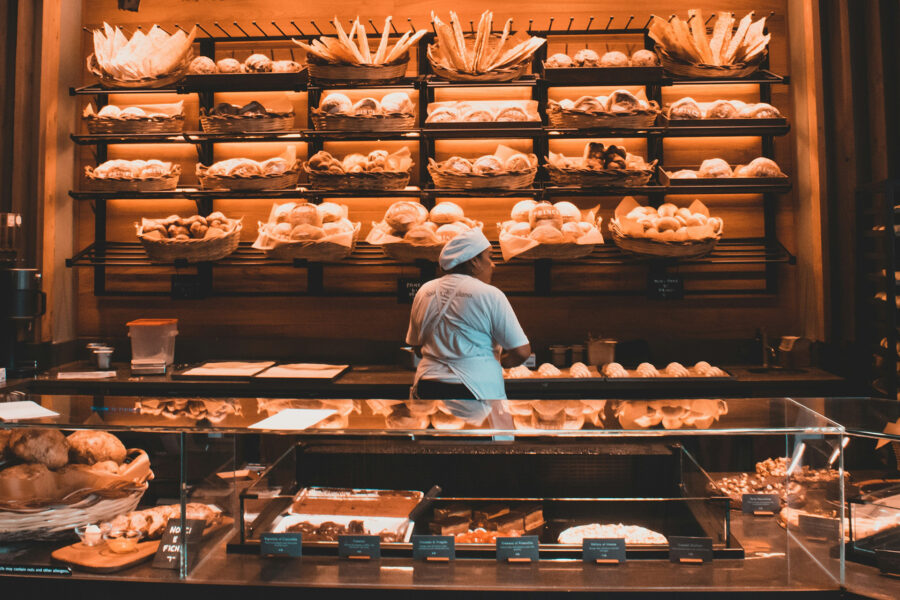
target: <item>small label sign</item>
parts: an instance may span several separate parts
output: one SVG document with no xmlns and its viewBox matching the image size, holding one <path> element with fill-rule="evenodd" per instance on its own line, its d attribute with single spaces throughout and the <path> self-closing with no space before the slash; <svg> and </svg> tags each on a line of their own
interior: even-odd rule
<svg viewBox="0 0 900 600">
<path fill-rule="evenodd" d="M 900 576 L 900 551 L 883 549 L 875 549 L 876 565 L 882 573 L 890 574 L 896 576 Z"/>
<path fill-rule="evenodd" d="M 185 544 L 187 549 L 188 567 L 189 569 L 196 560 L 198 555 L 198 548 L 206 523 L 204 519 L 185 519 L 185 527 L 182 533 L 181 520 L 176 517 L 168 521 L 155 555 L 152 566 L 156 568 L 179 569 L 182 548 Z"/>
<path fill-rule="evenodd" d="M 778 496 L 774 494 L 742 494 L 742 512 L 746 514 L 752 514 L 761 516 L 766 515 L 773 515 L 780 511 L 780 500 Z"/>
<path fill-rule="evenodd" d="M 338 537 L 339 549 L 339 556 L 342 558 L 355 559 L 380 559 L 380 537 L 376 535 L 344 535 Z"/>
<path fill-rule="evenodd" d="M 618 564 L 626 562 L 626 546 L 624 538 L 595 538 L 595 539 L 583 539 L 583 561 L 600 564 Z"/>
<path fill-rule="evenodd" d="M 803 534 L 809 538 L 823 540 L 839 540 L 839 520 L 834 518 L 816 516 L 812 515 L 800 514 L 798 521 L 799 529 Z"/>
<path fill-rule="evenodd" d="M 0 574 L 23 575 L 49 575 L 72 576 L 72 569 L 67 566 L 33 565 L 21 564 L 0 564 Z"/>
<path fill-rule="evenodd" d="M 261 535 L 260 552 L 260 556 L 281 556 L 285 557 L 298 558 L 302 556 L 302 533 L 289 532 L 291 533 L 264 533 Z"/>
<path fill-rule="evenodd" d="M 681 276 L 657 275 L 651 274 L 648 278 L 648 298 L 656 300 L 676 300 L 683 299 L 684 295 L 684 282 Z"/>
<path fill-rule="evenodd" d="M 455 560 L 455 538 L 451 536 L 413 535 L 412 538 L 414 560 L 418 560 L 443 562 Z"/>
<path fill-rule="evenodd" d="M 498 537 L 496 540 L 496 557 L 498 562 L 535 562 L 539 560 L 539 543 L 538 536 L 523 536 L 521 537 Z"/>
<path fill-rule="evenodd" d="M 401 278 L 397 280 L 397 299 L 399 304 L 411 304 L 416 294 L 423 284 L 428 281 L 425 279 L 415 279 Z"/>
<path fill-rule="evenodd" d="M 683 563 L 702 563 L 712 561 L 713 557 L 712 542 L 711 538 L 705 537 L 693 537 L 671 536 L 668 538 L 669 544 L 669 554 L 670 562 Z"/>
</svg>

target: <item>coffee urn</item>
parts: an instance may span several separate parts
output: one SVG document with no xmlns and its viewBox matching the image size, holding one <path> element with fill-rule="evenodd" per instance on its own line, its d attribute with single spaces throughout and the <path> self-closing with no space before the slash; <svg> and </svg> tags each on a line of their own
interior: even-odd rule
<svg viewBox="0 0 900 600">
<path fill-rule="evenodd" d="M 0 213 L 0 368 L 6 368 L 7 378 L 34 376 L 36 368 L 36 361 L 28 356 L 28 344 L 33 338 L 33 331 L 37 319 L 46 312 L 46 296 L 42 290 L 42 273 L 37 269 L 22 267 L 22 262 L 18 257 L 18 240 L 21 223 L 21 216 L 11 213 Z"/>
</svg>

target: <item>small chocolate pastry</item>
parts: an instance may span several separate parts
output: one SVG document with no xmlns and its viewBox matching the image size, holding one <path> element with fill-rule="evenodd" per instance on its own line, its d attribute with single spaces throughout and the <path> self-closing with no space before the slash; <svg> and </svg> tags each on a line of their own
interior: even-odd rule
<svg viewBox="0 0 900 600">
<path fill-rule="evenodd" d="M 520 535 L 525 532 L 524 522 L 524 518 L 522 514 L 517 512 L 510 512 L 506 514 L 490 520 L 488 530 L 495 530 L 502 533 L 514 533 Z"/>
<path fill-rule="evenodd" d="M 472 510 L 467 506 L 460 504 L 449 504 L 441 507 L 436 507 L 434 510 L 434 516 L 435 520 L 443 520 L 450 517 L 464 517 L 471 520 L 472 514 Z"/>
<path fill-rule="evenodd" d="M 508 506 L 497 504 L 489 504 L 473 510 L 473 520 L 480 523 L 490 521 L 495 519 L 510 512 L 510 510 Z"/>
<path fill-rule="evenodd" d="M 240 114 L 239 107 L 232 104 L 223 102 L 216 104 L 210 112 L 213 115 L 223 116 L 226 115 L 236 115 Z"/>
<path fill-rule="evenodd" d="M 467 517 L 457 516 L 455 517 L 448 517 L 444 519 L 432 521 L 429 525 L 430 531 L 436 535 L 454 535 L 468 532 L 470 521 Z"/>
<path fill-rule="evenodd" d="M 239 114 L 244 115 L 263 115 L 267 114 L 265 107 L 260 103 L 256 101 L 252 101 L 239 109 Z"/>
<path fill-rule="evenodd" d="M 525 531 L 531 531 L 543 525 L 545 521 L 543 515 L 542 505 L 538 504 L 528 504 L 517 507 L 516 511 L 522 514 Z"/>
</svg>

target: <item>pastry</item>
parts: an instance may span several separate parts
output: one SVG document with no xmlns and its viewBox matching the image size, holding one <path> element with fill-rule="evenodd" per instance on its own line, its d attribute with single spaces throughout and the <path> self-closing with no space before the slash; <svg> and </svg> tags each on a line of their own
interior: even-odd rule
<svg viewBox="0 0 900 600">
<path fill-rule="evenodd" d="M 619 51 L 608 51 L 599 59 L 599 66 L 607 68 L 621 67 L 625 67 L 629 66 L 629 58 L 623 53 Z"/>
<path fill-rule="evenodd" d="M 288 73 L 299 72 L 302 70 L 302 66 L 298 63 L 292 60 L 279 60 L 271 62 L 271 71 L 274 73 Z"/>
<path fill-rule="evenodd" d="M 108 104 L 100 109 L 97 114 L 98 117 L 105 118 L 120 118 L 121 109 L 117 105 Z"/>
<path fill-rule="evenodd" d="M 587 112 L 601 112 L 606 110 L 606 105 L 596 97 L 590 96 L 583 96 L 574 101 L 573 109 L 575 110 Z"/>
<path fill-rule="evenodd" d="M 628 377 L 628 373 L 621 364 L 614 362 L 612 363 L 607 363 L 603 368 L 603 375 L 612 378 L 617 378 Z"/>
<path fill-rule="evenodd" d="M 443 168 L 457 174 L 469 174 L 473 172 L 473 166 L 470 160 L 461 157 L 453 156 L 443 163 Z"/>
<path fill-rule="evenodd" d="M 667 376 L 674 377 L 688 377 L 689 373 L 687 369 L 681 364 L 676 362 L 672 362 L 667 365 L 664 371 Z"/>
<path fill-rule="evenodd" d="M 321 100 L 319 105 L 319 109 L 330 114 L 349 114 L 354 105 L 348 96 L 340 93 L 330 93 Z"/>
<path fill-rule="evenodd" d="M 465 505 L 461 504 L 450 504 L 434 508 L 434 519 L 439 520 L 446 519 L 452 517 L 463 517 L 467 519 L 471 519 L 472 515 L 471 509 Z"/>
<path fill-rule="evenodd" d="M 418 207 L 421 204 L 408 201 L 398 201 L 391 205 L 386 212 L 384 219 L 385 223 L 392 229 L 401 233 L 405 233 L 411 226 L 424 223 L 427 213 L 424 218 Z"/>
<path fill-rule="evenodd" d="M 28 428 L 14 430 L 9 439 L 9 453 L 22 461 L 30 463 L 40 463 L 51 469 L 58 469 L 67 464 L 69 459 L 69 447 L 66 438 L 59 430 L 51 429 Z"/>
<path fill-rule="evenodd" d="M 290 211 L 289 221 L 293 229 L 300 225 L 309 225 L 319 228 L 322 222 L 318 209 L 315 205 L 307 203 L 299 203 Z"/>
<path fill-rule="evenodd" d="M 490 110 L 482 108 L 478 108 L 476 109 L 471 109 L 462 113 L 461 120 L 465 122 L 494 122 L 494 115 Z"/>
<path fill-rule="evenodd" d="M 504 164 L 505 169 L 510 172 L 521 171 L 525 171 L 531 169 L 533 166 L 529 157 L 524 154 L 519 153 L 509 156 Z"/>
<path fill-rule="evenodd" d="M 116 436 L 104 431 L 80 430 L 71 434 L 66 438 L 69 448 L 69 459 L 72 463 L 92 465 L 105 461 L 113 461 L 117 464 L 123 463 L 126 455 L 126 450 L 123 444 Z"/>
<path fill-rule="evenodd" d="M 576 378 L 587 378 L 592 377 L 589 368 L 585 364 L 580 362 L 577 362 L 572 364 L 569 370 L 571 377 Z"/>
<path fill-rule="evenodd" d="M 504 376 L 508 378 L 516 379 L 523 378 L 528 378 L 532 377 L 533 373 L 527 366 L 523 365 L 519 365 L 519 366 L 511 368 L 505 371 Z"/>
<path fill-rule="evenodd" d="M 495 120 L 499 122 L 505 122 L 528 121 L 529 117 L 526 111 L 522 108 L 518 106 L 507 106 L 507 107 L 500 109 L 497 114 Z"/>
<path fill-rule="evenodd" d="M 347 217 L 347 211 L 345 206 L 332 202 L 324 202 L 315 206 L 318 213 L 321 223 L 325 224 L 339 221 Z"/>
<path fill-rule="evenodd" d="M 224 175 L 228 177 L 249 177 L 262 175 L 262 171 L 259 164 L 255 161 L 250 159 L 234 159 L 236 160 L 225 169 Z"/>
<path fill-rule="evenodd" d="M 139 176 L 142 179 L 155 179 L 167 176 L 171 171 L 171 163 L 164 163 L 161 161 L 154 159 L 149 161 L 148 161 L 140 171 Z"/>
<path fill-rule="evenodd" d="M 426 122 L 430 123 L 457 122 L 461 120 L 459 112 L 454 107 L 440 107 L 427 116 Z"/>
<path fill-rule="evenodd" d="M 442 519 L 433 521 L 429 525 L 430 531 L 435 535 L 440 535 L 444 536 L 465 533 L 469 531 L 470 519 L 464 516 L 449 516 Z"/>
<path fill-rule="evenodd" d="M 540 243 L 563 243 L 568 241 L 566 235 L 559 229 L 550 225 L 544 224 L 538 226 L 533 229 L 530 235 L 531 238 Z"/>
<path fill-rule="evenodd" d="M 566 68 L 574 66 L 574 60 L 566 54 L 560 52 L 549 57 L 544 66 L 551 68 Z"/>
<path fill-rule="evenodd" d="M 559 214 L 563 223 L 573 223 L 581 221 L 581 212 L 573 203 L 566 201 L 560 201 L 553 205 Z"/>
<path fill-rule="evenodd" d="M 343 172 L 343 168 L 340 161 L 339 161 L 329 153 L 325 151 L 320 151 L 315 154 L 307 161 L 307 165 L 310 170 L 320 172 L 325 172 L 331 169 L 336 168 Z"/>
<path fill-rule="evenodd" d="M 513 206 L 511 213 L 511 218 L 516 221 L 522 222 L 526 222 L 530 221 L 530 216 L 532 209 L 538 204 L 533 200 L 521 200 Z"/>
<path fill-rule="evenodd" d="M 731 102 L 724 100 L 715 100 L 708 108 L 704 117 L 711 119 L 725 119 L 736 118 L 738 115 L 738 110 Z"/>
<path fill-rule="evenodd" d="M 659 377 L 659 373 L 657 369 L 651 364 L 646 362 L 638 365 L 636 371 L 639 377 L 652 378 Z"/>
<path fill-rule="evenodd" d="M 529 213 L 529 222 L 533 228 L 543 225 L 549 225 L 558 230 L 562 226 L 563 220 L 559 210 L 553 205 L 548 202 L 544 201 L 536 204 Z"/>
<path fill-rule="evenodd" d="M 550 363 L 543 363 L 537 370 L 538 375 L 545 377 L 553 377 L 561 375 L 561 370 L 554 365 Z"/>
<path fill-rule="evenodd" d="M 634 525 L 614 524 L 601 524 L 593 523 L 569 528 L 560 533 L 558 537 L 558 543 L 570 545 L 581 545 L 584 539 L 624 538 L 626 545 L 665 545 L 669 542 L 662 534 L 643 527 Z"/>
<path fill-rule="evenodd" d="M 238 73 L 242 72 L 242 66 L 240 62 L 233 58 L 222 58 L 216 64 L 219 73 Z"/>
<path fill-rule="evenodd" d="M 734 176 L 731 167 L 723 159 L 717 158 L 703 160 L 699 170 L 699 176 L 705 178 L 728 178 Z"/>
<path fill-rule="evenodd" d="M 758 157 L 745 166 L 739 168 L 735 175 L 738 177 L 784 177 L 784 174 L 773 160 L 765 157 Z"/>
<path fill-rule="evenodd" d="M 499 158 L 493 155 L 484 155 L 475 160 L 473 164 L 473 173 L 482 175 L 489 174 L 498 174 L 504 171 L 504 167 Z"/>
<path fill-rule="evenodd" d="M 261 171 L 264 176 L 276 176 L 281 175 L 290 170 L 291 166 L 285 158 L 277 157 L 273 157 L 260 163 L 260 167 Z"/>
<path fill-rule="evenodd" d="M 577 51 L 573 58 L 575 64 L 581 67 L 593 67 L 598 66 L 600 58 L 598 54 L 594 50 L 588 49 L 584 49 Z"/>
<path fill-rule="evenodd" d="M 379 101 L 373 98 L 363 98 L 354 104 L 351 111 L 355 116 L 368 116 L 381 114 L 382 110 Z"/>
<path fill-rule="evenodd" d="M 439 243 L 440 241 L 434 230 L 423 224 L 411 226 L 403 237 L 405 241 L 415 244 L 426 245 L 431 245 Z"/>
<path fill-rule="evenodd" d="M 380 172 L 386 170 L 389 153 L 384 150 L 373 150 L 367 155 L 366 160 L 365 170 L 371 172 Z"/>
<path fill-rule="evenodd" d="M 325 234 L 323 228 L 308 224 L 300 224 L 293 228 L 290 234 L 290 239 L 294 241 L 314 241 L 322 238 Z"/>
<path fill-rule="evenodd" d="M 778 109 L 771 105 L 766 103 L 759 103 L 751 105 L 746 105 L 739 111 L 738 116 L 741 118 L 746 118 L 769 119 L 779 118 L 782 116 Z"/>
<path fill-rule="evenodd" d="M 218 70 L 215 62 L 207 56 L 199 56 L 194 58 L 190 64 L 188 71 L 193 74 L 212 74 L 217 73 Z"/>
<path fill-rule="evenodd" d="M 430 220 L 435 223 L 440 224 L 446 224 L 455 222 L 464 218 L 464 213 L 461 207 L 454 203 L 447 201 L 443 201 L 434 206 L 429 213 Z"/>
<path fill-rule="evenodd" d="M 272 60 L 268 57 L 262 54 L 253 54 L 244 61 L 244 68 L 246 72 L 256 73 L 267 72 L 272 72 Z"/>
<path fill-rule="evenodd" d="M 338 221 L 323 223 L 322 228 L 325 236 L 328 236 L 352 232 L 356 227 L 347 219 L 343 218 Z"/>
<path fill-rule="evenodd" d="M 389 114 L 414 114 L 414 106 L 408 94 L 404 92 L 393 92 L 385 95 L 381 100 L 381 107 L 384 113 Z"/>
<path fill-rule="evenodd" d="M 30 491 L 28 501 L 39 501 L 51 499 L 58 495 L 58 489 L 55 476 L 44 464 L 37 462 L 20 464 L 0 470 L 0 491 L 12 490 L 14 495 L 24 489 Z"/>
<path fill-rule="evenodd" d="M 638 49 L 631 56 L 631 66 L 638 67 L 650 67 L 659 65 L 659 61 L 656 53 L 651 50 L 645 49 Z"/>
<path fill-rule="evenodd" d="M 441 242 L 446 242 L 469 229 L 470 228 L 460 222 L 450 223 L 442 225 L 435 230 L 435 234 Z"/>
<path fill-rule="evenodd" d="M 346 155 L 341 163 L 343 170 L 347 173 L 363 172 L 367 170 L 368 160 L 366 156 L 356 153 Z"/>
<path fill-rule="evenodd" d="M 640 101 L 630 92 L 626 90 L 616 90 L 609 96 L 607 106 L 607 111 L 614 113 L 622 113 L 631 112 L 640 108 Z"/>
<path fill-rule="evenodd" d="M 675 102 L 669 107 L 668 116 L 671 119 L 699 119 L 703 118 L 703 111 L 696 101 L 689 97 L 685 97 Z"/>
</svg>

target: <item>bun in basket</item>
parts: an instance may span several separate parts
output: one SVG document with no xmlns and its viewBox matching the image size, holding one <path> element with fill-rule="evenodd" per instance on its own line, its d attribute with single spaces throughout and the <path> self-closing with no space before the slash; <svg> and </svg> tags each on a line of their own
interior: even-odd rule
<svg viewBox="0 0 900 600">
<path fill-rule="evenodd" d="M 69 449 L 69 458 L 72 463 L 92 465 L 105 461 L 113 461 L 119 465 L 125 460 L 126 450 L 121 441 L 115 436 L 107 432 L 101 431 L 81 430 L 70 434 L 67 438 Z"/>
<path fill-rule="evenodd" d="M 325 234 L 323 228 L 308 224 L 301 224 L 293 228 L 290 234 L 290 239 L 296 241 L 314 241 L 322 238 Z"/>
<path fill-rule="evenodd" d="M 316 206 L 320 219 L 323 224 L 339 221 L 347 216 L 344 208 L 342 205 L 332 202 L 324 202 Z"/>
<path fill-rule="evenodd" d="M 521 222 L 529 222 L 531 212 L 537 204 L 534 200 L 523 200 L 515 204 L 511 212 L 511 218 L 516 221 Z"/>
<path fill-rule="evenodd" d="M 620 51 L 609 51 L 602 56 L 599 62 L 599 67 L 625 67 L 629 66 L 629 57 Z"/>
<path fill-rule="evenodd" d="M 427 210 L 423 216 L 419 208 L 420 204 L 408 201 L 398 201 L 391 205 L 386 212 L 384 219 L 385 223 L 392 229 L 403 234 L 413 226 L 424 222 L 427 216 Z"/>
<path fill-rule="evenodd" d="M 507 171 L 524 171 L 530 169 L 532 165 L 529 157 L 522 153 L 512 154 L 509 158 L 507 158 L 504 166 Z"/>
<path fill-rule="evenodd" d="M 562 226 L 563 220 L 559 210 L 554 206 L 548 202 L 540 202 L 530 211 L 530 224 L 534 229 L 541 225 L 549 225 L 557 229 Z"/>
<path fill-rule="evenodd" d="M 69 459 L 69 448 L 66 438 L 60 431 L 53 429 L 22 429 L 13 431 L 9 441 L 9 448 L 13 456 L 25 462 L 40 463 L 51 469 L 58 469 L 67 464 Z"/>
<path fill-rule="evenodd" d="M 455 222 L 464 218 L 464 213 L 462 208 L 453 202 L 446 201 L 438 203 L 429 213 L 430 220 L 438 224 L 446 224 Z"/>
<path fill-rule="evenodd" d="M 566 236 L 560 230 L 553 226 L 548 224 L 542 224 L 534 228 L 530 235 L 531 238 L 540 243 L 547 243 L 551 244 L 556 243 L 562 243 L 566 241 Z"/>
<path fill-rule="evenodd" d="M 504 166 L 498 157 L 491 155 L 486 155 L 478 158 L 473 164 L 473 172 L 477 174 L 494 174 L 502 172 L 504 170 Z"/>
<path fill-rule="evenodd" d="M 316 206 L 312 204 L 304 203 L 299 203 L 291 210 L 290 217 L 290 222 L 293 227 L 300 225 L 311 225 L 315 227 L 321 227 L 322 221 Z"/>
<path fill-rule="evenodd" d="M 444 163 L 444 168 L 447 170 L 457 174 L 470 174 L 473 170 L 473 165 L 468 159 L 461 157 L 453 156 Z"/>
<path fill-rule="evenodd" d="M 353 104 L 349 97 L 340 93 L 332 93 L 328 95 L 320 102 L 319 109 L 330 114 L 338 114 L 349 113 L 353 107 Z"/>
</svg>

